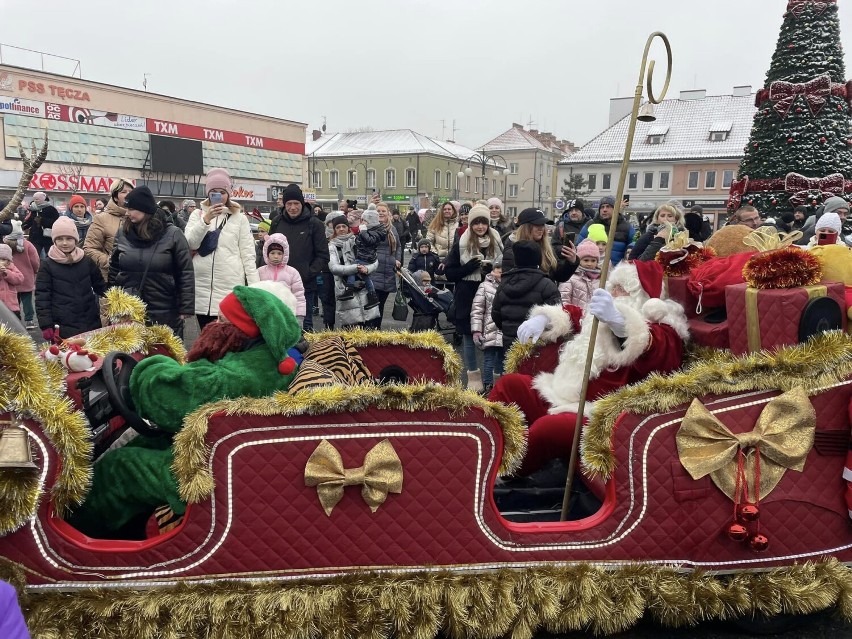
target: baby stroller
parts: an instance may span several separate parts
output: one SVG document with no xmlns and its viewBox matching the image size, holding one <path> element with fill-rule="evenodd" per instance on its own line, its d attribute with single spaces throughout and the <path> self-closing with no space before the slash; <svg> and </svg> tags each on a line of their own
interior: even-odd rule
<svg viewBox="0 0 852 639">
<path fill-rule="evenodd" d="M 452 326 L 442 327 L 439 321 L 439 315 L 443 312 L 448 322 L 452 324 L 452 320 L 447 313 L 452 303 L 452 294 L 448 291 L 435 288 L 430 296 L 416 279 L 413 273 L 403 266 L 399 270 L 401 278 L 402 292 L 414 312 L 409 330 L 415 332 L 429 330 L 435 328 L 439 331 L 453 330 Z"/>
</svg>

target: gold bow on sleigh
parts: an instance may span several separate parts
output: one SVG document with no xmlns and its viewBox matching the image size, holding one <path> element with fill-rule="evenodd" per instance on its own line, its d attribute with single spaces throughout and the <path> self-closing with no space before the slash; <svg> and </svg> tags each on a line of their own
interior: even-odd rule
<svg viewBox="0 0 852 639">
<path fill-rule="evenodd" d="M 771 400 L 762 411 L 753 430 L 749 432 L 734 434 L 704 407 L 698 399 L 694 399 L 686 414 L 676 437 L 680 462 L 695 480 L 709 474 L 716 486 L 735 502 L 738 453 L 741 448 L 746 455 L 746 474 L 749 484 L 749 494 L 753 494 L 755 455 L 746 449 L 759 449 L 760 465 L 760 498 L 765 497 L 777 486 L 787 469 L 802 471 L 808 453 L 813 445 L 815 428 L 815 411 L 805 391 L 800 386 Z"/>
<path fill-rule="evenodd" d="M 774 227 L 760 227 L 747 235 L 742 239 L 742 243 L 753 247 L 760 252 L 764 252 L 788 247 L 798 240 L 803 237 L 803 233 L 797 230 L 787 233 L 781 233 Z"/>
<path fill-rule="evenodd" d="M 364 463 L 361 467 L 349 469 L 344 468 L 341 456 L 337 449 L 327 440 L 322 440 L 310 457 L 305 468 L 305 485 L 310 486 L 317 486 L 317 493 L 322 506 L 328 516 L 343 496 L 345 486 L 354 485 L 362 485 L 362 497 L 373 513 L 386 500 L 388 493 L 402 493 L 403 473 L 401 462 L 389 440 L 385 439 L 372 448 L 365 456 Z"/>
</svg>

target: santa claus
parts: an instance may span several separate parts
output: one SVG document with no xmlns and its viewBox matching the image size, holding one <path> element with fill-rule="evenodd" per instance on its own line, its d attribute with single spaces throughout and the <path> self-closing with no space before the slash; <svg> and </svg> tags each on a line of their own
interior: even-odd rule
<svg viewBox="0 0 852 639">
<path fill-rule="evenodd" d="M 551 373 L 541 373 L 536 376 L 509 373 L 500 379 L 489 396 L 489 400 L 517 404 L 526 417 L 529 428 L 528 450 L 519 474 L 530 474 L 552 459 L 570 455 L 593 318 L 599 321 L 584 413 L 587 418 L 593 410 L 595 400 L 623 386 L 637 382 L 654 372 L 665 374 L 681 367 L 684 343 L 688 340 L 688 323 L 682 307 L 674 301 L 661 299 L 663 272 L 658 262 L 634 262 L 619 264 L 611 273 L 606 288 L 595 291 L 585 314 L 581 308 L 573 306 L 538 306 L 533 308 L 528 319 L 519 327 L 518 338 L 522 343 L 539 340 L 552 341 L 573 334 L 574 338 L 562 347 L 556 369 Z"/>
</svg>

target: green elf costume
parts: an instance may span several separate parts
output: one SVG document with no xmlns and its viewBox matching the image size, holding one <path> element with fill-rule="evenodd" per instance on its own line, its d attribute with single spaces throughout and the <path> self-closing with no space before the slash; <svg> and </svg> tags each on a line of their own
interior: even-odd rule
<svg viewBox="0 0 852 639">
<path fill-rule="evenodd" d="M 295 316 L 296 300 L 285 285 L 273 282 L 260 282 L 249 287 L 237 286 L 219 305 L 220 316 L 250 337 L 245 349 L 228 353 L 214 362 L 202 358 L 183 365 L 164 355 L 154 355 L 139 362 L 133 370 L 130 381 L 130 391 L 138 413 L 164 431 L 164 436 L 156 438 L 139 436 L 127 445 L 109 452 L 94 467 L 92 488 L 85 502 L 73 512 L 68 521 L 82 532 L 92 537 L 107 538 L 130 522 L 145 518 L 166 502 L 177 516 L 185 513 L 186 505 L 179 497 L 177 484 L 172 472 L 172 435 L 180 430 L 185 417 L 204 404 L 227 398 L 268 396 L 275 391 L 287 389 L 296 373 L 296 362 L 287 352 L 301 340 L 301 328 Z"/>
</svg>

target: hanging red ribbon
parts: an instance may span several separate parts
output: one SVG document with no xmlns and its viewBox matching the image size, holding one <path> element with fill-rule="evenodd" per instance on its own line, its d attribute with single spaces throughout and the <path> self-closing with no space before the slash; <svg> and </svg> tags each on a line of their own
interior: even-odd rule
<svg viewBox="0 0 852 639">
<path fill-rule="evenodd" d="M 730 187 L 729 196 L 727 207 L 730 210 L 735 210 L 739 208 L 741 204 L 743 196 L 747 191 L 749 180 L 748 176 L 743 176 L 741 179 L 733 180 Z"/>
</svg>

